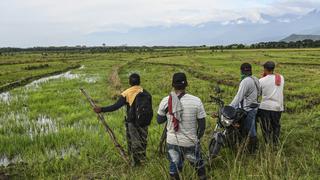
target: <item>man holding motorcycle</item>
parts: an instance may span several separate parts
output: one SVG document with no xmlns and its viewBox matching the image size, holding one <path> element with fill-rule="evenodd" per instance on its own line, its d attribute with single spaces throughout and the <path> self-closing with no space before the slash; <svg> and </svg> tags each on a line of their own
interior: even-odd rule
<svg viewBox="0 0 320 180">
<path fill-rule="evenodd" d="M 259 79 L 252 75 L 252 66 L 248 63 L 243 63 L 240 68 L 241 72 L 241 80 L 238 91 L 232 102 L 229 104 L 235 108 L 240 108 L 244 109 L 247 113 L 246 117 L 241 123 L 242 137 L 248 140 L 248 145 L 247 150 L 248 148 L 249 153 L 253 153 L 257 150 L 258 142 L 255 122 L 257 111 L 259 105 L 258 102 L 258 98 L 260 94 L 260 88 Z"/>
</svg>

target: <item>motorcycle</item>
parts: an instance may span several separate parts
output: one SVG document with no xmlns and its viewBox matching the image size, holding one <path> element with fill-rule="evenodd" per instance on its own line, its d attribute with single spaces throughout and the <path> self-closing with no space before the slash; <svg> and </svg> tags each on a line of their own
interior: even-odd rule
<svg viewBox="0 0 320 180">
<path fill-rule="evenodd" d="M 218 112 L 213 115 L 217 118 L 217 123 L 213 132 L 211 136 L 211 140 L 209 142 L 209 154 L 212 159 L 218 156 L 219 152 L 220 152 L 221 148 L 225 146 L 232 149 L 237 149 L 242 141 L 243 133 L 241 129 L 241 122 L 246 118 L 247 112 L 240 108 L 235 108 L 231 106 L 226 106 L 220 95 L 220 90 L 219 88 L 215 92 L 220 96 L 216 97 L 210 96 L 212 102 L 218 105 Z"/>
</svg>

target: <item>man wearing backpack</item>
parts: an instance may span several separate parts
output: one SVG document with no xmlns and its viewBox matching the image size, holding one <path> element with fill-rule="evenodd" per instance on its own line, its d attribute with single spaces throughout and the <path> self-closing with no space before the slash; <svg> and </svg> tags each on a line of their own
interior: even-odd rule
<svg viewBox="0 0 320 180">
<path fill-rule="evenodd" d="M 241 124 L 241 128 L 243 135 L 243 136 L 246 140 L 248 137 L 248 145 L 247 150 L 248 148 L 249 153 L 253 153 L 256 151 L 258 144 L 257 134 L 256 129 L 255 121 L 258 107 L 259 106 L 258 102 L 258 98 L 260 94 L 260 87 L 258 78 L 252 75 L 252 68 L 250 64 L 248 63 L 243 63 L 240 68 L 241 74 L 241 80 L 238 91 L 236 95 L 230 105 L 236 108 L 240 108 L 244 109 L 247 113 L 246 117 Z"/>
<path fill-rule="evenodd" d="M 126 127 L 126 132 L 128 148 L 129 155 L 133 156 L 132 157 L 132 166 L 140 165 L 141 161 L 145 161 L 146 157 L 147 138 L 148 132 L 148 127 L 151 122 L 153 114 L 152 105 L 152 98 L 150 94 L 144 89 L 140 85 L 140 77 L 137 73 L 132 73 L 129 78 L 129 83 L 131 87 L 124 91 L 119 98 L 117 102 L 112 105 L 104 107 L 97 107 L 93 109 L 97 113 L 106 112 L 110 112 L 115 111 L 125 105 L 127 106 L 127 114 L 125 119 Z"/>
<path fill-rule="evenodd" d="M 284 110 L 283 96 L 284 82 L 284 78 L 282 75 L 274 73 L 275 63 L 270 60 L 263 65 L 264 69 L 263 78 L 259 79 L 262 90 L 262 100 L 258 111 L 262 133 L 266 142 L 274 145 L 278 145 L 279 141 L 280 129 L 280 122 L 281 114 Z"/>
<path fill-rule="evenodd" d="M 205 121 L 206 113 L 203 104 L 199 98 L 189 94 L 187 94 L 185 90 L 188 85 L 186 75 L 183 73 L 174 73 L 172 83 L 174 90 L 169 96 L 163 98 L 159 106 L 157 120 L 159 124 L 166 122 L 167 134 L 166 142 L 167 141 L 168 158 L 170 162 L 170 167 L 169 165 L 171 179 L 180 179 L 179 172 L 182 171 L 184 159 L 187 159 L 196 170 L 199 178 L 202 179 L 206 179 L 206 173 L 204 161 L 201 156 L 200 139 L 203 135 L 205 130 Z"/>
</svg>

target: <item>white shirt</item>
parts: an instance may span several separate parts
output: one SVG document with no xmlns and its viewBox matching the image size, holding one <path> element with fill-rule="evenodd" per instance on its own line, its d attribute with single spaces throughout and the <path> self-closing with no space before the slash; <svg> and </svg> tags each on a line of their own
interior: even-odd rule
<svg viewBox="0 0 320 180">
<path fill-rule="evenodd" d="M 284 83 L 284 78 L 281 74 L 281 82 L 280 86 L 277 86 L 275 83 L 275 75 L 273 74 L 271 74 L 264 77 L 259 80 L 262 92 L 262 100 L 259 109 L 267 110 L 272 111 L 284 111 L 283 95 Z"/>
<path fill-rule="evenodd" d="M 180 100 L 183 108 L 182 119 L 179 123 L 179 128 L 177 132 L 175 132 L 172 121 L 172 116 L 165 112 L 168 106 L 168 102 L 169 96 L 163 98 L 159 106 L 158 113 L 159 115 L 164 116 L 166 115 L 168 120 L 167 123 L 167 143 L 180 146 L 187 147 L 194 146 L 198 142 L 197 133 L 198 123 L 197 119 L 201 119 L 206 117 L 206 113 L 203 104 L 199 98 L 189 94 L 185 94 Z"/>
</svg>

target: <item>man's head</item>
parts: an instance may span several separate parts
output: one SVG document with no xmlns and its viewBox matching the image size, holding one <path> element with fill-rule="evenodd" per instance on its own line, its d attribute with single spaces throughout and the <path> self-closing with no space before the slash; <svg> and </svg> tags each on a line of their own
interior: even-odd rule
<svg viewBox="0 0 320 180">
<path fill-rule="evenodd" d="M 252 74 L 252 68 L 251 64 L 247 63 L 243 63 L 240 68 L 242 76 L 243 75 L 251 76 Z"/>
<path fill-rule="evenodd" d="M 185 89 L 188 85 L 187 78 L 185 74 L 186 73 L 178 72 L 180 73 L 176 73 L 173 75 L 172 82 L 172 86 L 173 86 L 175 90 L 185 90 Z"/>
<path fill-rule="evenodd" d="M 129 83 L 131 86 L 140 85 L 140 76 L 136 73 L 134 73 L 130 75 L 129 78 Z"/>
<path fill-rule="evenodd" d="M 272 61 L 266 61 L 268 62 L 264 63 L 263 68 L 264 66 L 264 73 L 273 73 L 275 68 L 275 63 Z"/>
</svg>

